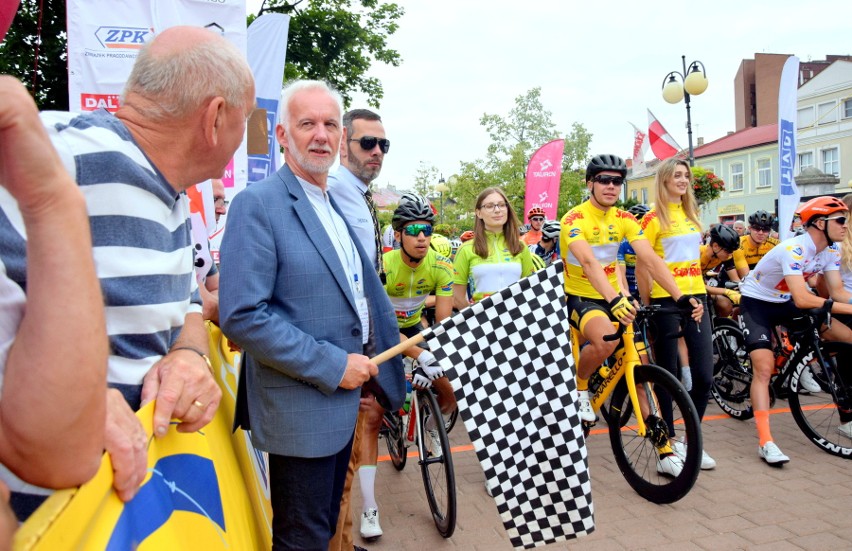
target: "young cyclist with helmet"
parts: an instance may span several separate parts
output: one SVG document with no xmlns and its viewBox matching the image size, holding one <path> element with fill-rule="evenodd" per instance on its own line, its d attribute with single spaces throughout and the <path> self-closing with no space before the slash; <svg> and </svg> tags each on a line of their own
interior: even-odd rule
<svg viewBox="0 0 852 551">
<path fill-rule="evenodd" d="M 702 273 L 706 278 L 707 272 L 717 272 L 720 276 L 724 273 L 728 281 L 741 281 L 735 266 L 737 261 L 742 261 L 742 253 L 740 249 L 740 237 L 733 228 L 719 223 L 709 231 L 709 244 L 700 246 L 700 264 Z M 731 314 L 734 306 L 740 304 L 740 293 L 732 289 L 727 289 L 723 286 L 705 285 L 708 298 L 714 301 L 717 315 L 728 318 Z"/>
<path fill-rule="evenodd" d="M 512 207 L 503 191 L 495 186 L 482 191 L 477 198 L 475 205 L 475 216 L 474 239 L 462 244 L 456 255 L 454 262 L 455 273 L 454 284 L 454 306 L 461 311 L 470 304 L 467 294 L 467 283 L 472 279 L 473 301 L 477 302 L 486 296 L 492 294 L 533 273 L 535 269 L 530 251 L 519 238 L 519 223 Z"/>
<path fill-rule="evenodd" d="M 522 241 L 529 246 L 538 244 L 542 236 L 542 228 L 546 218 L 545 214 L 542 208 L 538 207 L 532 207 L 527 214 L 527 219 L 529 220 L 530 228 L 523 236 Z"/>
<path fill-rule="evenodd" d="M 656 175 L 656 205 L 642 220 L 642 230 L 656 253 L 666 264 L 668 273 L 675 281 L 681 293 L 694 296 L 704 304 L 706 292 L 700 264 L 702 234 L 692 182 L 692 174 L 689 164 L 681 159 L 670 158 L 659 165 Z M 664 313 L 655 315 L 654 319 L 657 335 L 654 344 L 655 358 L 658 364 L 673 375 L 678 376 L 678 339 L 671 336 L 682 333 L 689 361 L 683 367 L 683 371 L 690 370 L 692 384 L 689 392 L 700 419 L 703 419 L 710 394 L 713 372 L 713 348 L 709 312 L 705 309 L 695 323 L 684 323 L 676 316 Z M 659 279 L 655 277 L 650 292 L 651 302 L 670 310 L 677 304 L 671 292 L 659 285 Z M 713 469 L 717 463 L 703 450 L 701 469 Z M 683 454 L 682 443 L 676 443 L 675 450 L 678 455 Z M 637 279 L 651 275 L 637 273 Z"/>
<path fill-rule="evenodd" d="M 779 243 L 778 239 L 769 236 L 776 221 L 773 215 L 764 210 L 758 210 L 748 217 L 749 233 L 740 237 L 740 247 L 742 251 L 743 259 L 736 263 L 737 270 L 741 278 L 745 277 L 748 272 L 754 268 L 761 258 Z"/>
<path fill-rule="evenodd" d="M 435 251 L 430 245 L 434 215 L 428 201 L 411 193 L 395 210 L 392 219 L 395 239 L 401 246 L 382 255 L 386 278 L 385 289 L 395 310 L 402 341 L 417 334 L 422 330 L 420 320 L 427 298 L 434 293 L 436 318 L 439 322 L 448 317 L 452 312 L 453 268 L 449 259 Z M 378 452 L 378 436 L 382 421 L 383 411 L 376 403 L 366 414 L 359 478 L 364 503 L 363 508 L 361 534 L 365 539 L 371 540 L 382 535 L 375 495 L 375 477 Z M 448 413 L 456 409 L 456 401 L 450 384 L 433 354 L 426 349 L 415 346 L 405 351 L 404 355 L 418 360 L 422 370 L 416 370 L 412 385 L 419 387 L 434 387 L 442 412 Z M 437 432 L 429 431 L 432 438 L 438 438 Z M 432 449 L 442 449 L 439 445 Z"/>
<path fill-rule="evenodd" d="M 619 282 L 616 271 L 616 255 L 620 242 L 626 238 L 633 246 L 639 262 L 648 266 L 648 270 L 660 284 L 678 299 L 679 306 L 692 312 L 693 318 L 700 319 L 704 309 L 698 302 L 681 292 L 661 258 L 656 255 L 632 215 L 615 207 L 627 170 L 624 160 L 614 155 L 598 155 L 591 160 L 585 173 L 590 198 L 565 214 L 561 221 L 560 242 L 565 265 L 565 284 L 566 300 L 570 325 L 580 334 L 580 342 L 588 341 L 580 353 L 577 368 L 577 383 L 579 398 L 579 413 L 581 421 L 592 422 L 596 419 L 588 396 L 588 379 L 601 364 L 615 351 L 618 341 L 603 341 L 604 336 L 614 334 L 613 320 L 629 326 L 635 316 L 635 309 L 627 291 Z M 672 453 L 658 459 L 658 469 L 676 477 L 683 465 L 683 461 Z"/>
<path fill-rule="evenodd" d="M 787 324 L 791 319 L 801 315 L 801 310 L 824 307 L 827 300 L 811 293 L 807 281 L 821 271 L 829 289 L 837 289 L 840 278 L 840 252 L 837 242 L 843 240 L 847 229 L 848 207 L 841 201 L 833 197 L 818 197 L 802 205 L 798 211 L 805 228 L 805 233 L 783 241 L 764 256 L 746 278 L 741 288 L 741 324 L 754 372 L 750 392 L 759 440 L 758 454 L 766 463 L 779 466 L 789 461 L 774 442 L 770 431 L 768 412 L 770 400 L 768 386 L 774 366 L 774 358 L 770 339 L 773 326 Z M 833 319 L 830 329 L 823 328 L 822 339 L 852 342 L 852 329 Z M 852 314 L 852 304 L 838 302 L 830 303 L 831 313 Z"/>
<path fill-rule="evenodd" d="M 541 230 L 541 239 L 537 244 L 529 246 L 529 250 L 536 256 L 542 260 L 544 267 L 549 266 L 554 261 L 560 257 L 559 242 L 560 224 L 558 220 L 545 221 Z"/>
</svg>

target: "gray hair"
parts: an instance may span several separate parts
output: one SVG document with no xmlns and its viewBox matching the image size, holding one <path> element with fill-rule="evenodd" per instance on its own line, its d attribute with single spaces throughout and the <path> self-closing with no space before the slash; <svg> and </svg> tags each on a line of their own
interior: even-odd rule
<svg viewBox="0 0 852 551">
<path fill-rule="evenodd" d="M 289 104 L 293 96 L 298 92 L 306 90 L 322 90 L 329 94 L 337 103 L 339 112 L 343 114 L 343 103 L 341 95 L 325 81 L 313 80 L 295 80 L 286 84 L 281 93 L 280 114 L 278 121 L 285 129 L 289 131 Z"/>
<path fill-rule="evenodd" d="M 146 44 L 140 51 L 124 89 L 122 96 L 122 104 L 130 94 L 137 94 L 153 103 L 140 109 L 147 117 L 157 120 L 188 115 L 210 98 L 221 96 L 229 107 L 244 107 L 247 90 L 253 85 L 254 79 L 250 68 L 244 56 L 235 46 L 225 39 L 202 41 L 190 47 L 171 52 L 150 52 L 151 43 Z"/>
</svg>

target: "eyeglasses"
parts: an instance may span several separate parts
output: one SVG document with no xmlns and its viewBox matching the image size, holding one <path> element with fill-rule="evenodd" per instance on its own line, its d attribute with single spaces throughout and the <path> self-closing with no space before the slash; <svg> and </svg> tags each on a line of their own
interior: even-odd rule
<svg viewBox="0 0 852 551">
<path fill-rule="evenodd" d="M 228 205 L 229 203 L 226 199 L 219 197 L 221 198 L 215 198 L 214 202 L 214 206 L 217 207 L 224 207 Z"/>
<path fill-rule="evenodd" d="M 538 222 L 542 222 L 544 221 L 544 217 L 535 216 L 537 217 L 532 217 L 531 216 L 530 221 Z"/>
<path fill-rule="evenodd" d="M 508 208 L 507 203 L 503 202 L 504 203 L 491 203 L 482 205 L 480 208 L 485 210 L 489 212 L 496 210 L 505 210 Z"/>
<path fill-rule="evenodd" d="M 624 182 L 624 178 L 619 176 L 603 175 L 597 175 L 593 177 L 593 182 L 599 183 L 605 186 L 607 186 L 611 184 L 617 187 L 622 185 Z"/>
<path fill-rule="evenodd" d="M 836 221 L 839 225 L 845 225 L 847 221 L 847 217 L 845 216 L 839 216 L 835 217 L 827 217 L 826 220 L 832 220 Z"/>
<path fill-rule="evenodd" d="M 421 232 L 423 233 L 425 237 L 430 237 L 433 233 L 433 229 L 432 225 L 428 224 L 410 224 L 402 228 L 403 234 L 414 237 L 418 237 Z"/>
<path fill-rule="evenodd" d="M 389 150 L 390 142 L 387 138 L 379 138 L 372 136 L 363 136 L 360 138 L 353 138 L 349 139 L 350 142 L 354 141 L 359 143 L 361 148 L 366 151 L 370 151 L 378 145 L 382 153 L 387 154 Z"/>
<path fill-rule="evenodd" d="M 764 233 L 768 233 L 771 229 L 767 227 L 751 226 L 750 225 L 750 230 L 753 232 Z"/>
</svg>

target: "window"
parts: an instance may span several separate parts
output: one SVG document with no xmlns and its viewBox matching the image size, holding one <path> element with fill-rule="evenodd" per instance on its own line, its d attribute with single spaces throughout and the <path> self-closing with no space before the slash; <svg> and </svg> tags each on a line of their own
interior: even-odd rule
<svg viewBox="0 0 852 551">
<path fill-rule="evenodd" d="M 634 188 L 631 192 L 631 197 L 634 201 L 637 200 L 638 200 L 638 191 L 635 189 Z"/>
<path fill-rule="evenodd" d="M 852 118 L 852 99 L 846 99 L 843 103 L 843 118 Z"/>
<path fill-rule="evenodd" d="M 806 152 L 798 154 L 799 173 L 801 173 L 804 169 L 809 168 L 814 166 L 814 159 L 813 152 Z"/>
<path fill-rule="evenodd" d="M 730 166 L 730 191 L 742 191 L 743 189 L 744 176 L 743 173 L 743 163 L 732 163 Z"/>
<path fill-rule="evenodd" d="M 839 176 L 839 151 L 837 147 L 834 148 L 822 150 L 822 164 L 824 173 Z"/>
<path fill-rule="evenodd" d="M 648 203 L 648 189 L 646 188 L 642 188 L 641 191 L 642 199 L 641 203 L 647 205 Z"/>
<path fill-rule="evenodd" d="M 814 109 L 813 106 L 811 106 L 798 109 L 797 119 L 798 121 L 797 128 L 804 128 L 812 126 L 814 123 Z"/>
<path fill-rule="evenodd" d="M 772 183 L 772 179 L 771 164 L 769 159 L 762 159 L 757 161 L 757 171 L 758 175 L 757 186 L 758 188 L 771 187 Z"/>
<path fill-rule="evenodd" d="M 818 111 L 817 120 L 818 124 L 827 124 L 837 122 L 837 116 L 836 105 L 833 101 L 831 102 L 823 103 L 818 105 Z"/>
</svg>

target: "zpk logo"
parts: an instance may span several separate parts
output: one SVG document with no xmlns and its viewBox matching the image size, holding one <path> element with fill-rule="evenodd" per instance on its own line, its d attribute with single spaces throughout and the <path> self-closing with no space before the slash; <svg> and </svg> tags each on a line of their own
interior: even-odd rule
<svg viewBox="0 0 852 551">
<path fill-rule="evenodd" d="M 103 47 L 107 49 L 141 49 L 153 31 L 148 28 L 120 27 L 99 27 L 95 32 L 95 36 Z"/>
</svg>

